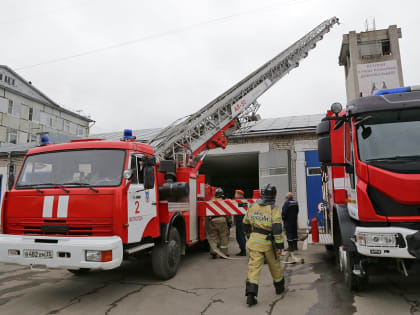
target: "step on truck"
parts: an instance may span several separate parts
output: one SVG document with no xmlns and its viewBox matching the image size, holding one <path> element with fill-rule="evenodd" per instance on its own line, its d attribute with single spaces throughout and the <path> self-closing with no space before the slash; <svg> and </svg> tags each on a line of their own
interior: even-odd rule
<svg viewBox="0 0 420 315">
<path fill-rule="evenodd" d="M 121 141 L 107 141 L 99 139 L 88 139 L 74 140 L 69 143 L 50 145 L 45 137 L 40 146 L 27 152 L 13 187 L 5 193 L 2 204 L 0 246 L 0 262 L 15 263 L 34 267 L 65 268 L 77 274 L 92 269 L 112 269 L 121 265 L 124 257 L 140 252 L 151 252 L 153 269 L 158 278 L 167 279 L 175 275 L 187 247 L 206 239 L 206 217 L 213 216 L 245 214 L 246 209 L 254 200 L 233 200 L 211 201 L 212 187 L 206 184 L 204 174 L 200 174 L 199 170 L 208 151 L 217 147 L 226 148 L 227 136 L 239 128 L 247 126 L 257 119 L 256 111 L 260 108 L 256 99 L 260 96 L 300 63 L 339 19 L 334 17 L 323 22 L 284 51 L 274 57 L 217 98 L 192 115 L 185 117 L 162 129 L 146 143 L 136 140 L 131 130 L 126 130 Z"/>
<path fill-rule="evenodd" d="M 317 128 L 318 140 L 318 151 L 322 172 L 325 223 L 319 236 L 314 228 L 309 236 L 309 242 L 327 245 L 329 249 L 334 249 L 346 283 L 350 289 L 364 289 L 368 283 L 372 263 L 395 266 L 407 277 L 409 268 L 420 256 L 420 147 L 419 143 L 420 129 L 420 86 L 382 90 L 371 96 L 351 100 L 344 111 L 339 103 L 334 103 Z"/>
</svg>

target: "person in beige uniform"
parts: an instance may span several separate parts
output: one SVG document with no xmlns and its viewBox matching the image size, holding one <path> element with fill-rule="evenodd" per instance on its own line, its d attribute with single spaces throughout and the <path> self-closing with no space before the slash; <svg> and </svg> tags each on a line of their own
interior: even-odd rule
<svg viewBox="0 0 420 315">
<path fill-rule="evenodd" d="M 209 225 L 208 230 L 208 241 L 210 245 L 210 253 L 213 259 L 217 258 L 217 254 L 213 250 L 218 247 L 218 246 L 224 255 L 229 256 L 228 253 L 229 230 L 232 223 L 232 216 L 216 216 L 214 217 L 210 217 Z M 215 192 L 215 197 L 211 200 L 223 200 L 223 195 L 224 193 L 222 188 L 217 188 Z"/>
<path fill-rule="evenodd" d="M 248 271 L 246 283 L 246 288 L 247 304 L 250 306 L 257 304 L 258 287 L 260 274 L 264 263 L 264 258 L 267 262 L 273 279 L 276 294 L 281 294 L 284 290 L 284 283 L 283 272 L 280 260 L 281 251 L 283 250 L 284 244 L 281 213 L 279 208 L 274 205 L 276 194 L 276 187 L 269 184 L 264 186 L 261 192 L 261 199 L 258 199 L 247 211 L 243 220 L 244 229 L 248 237 L 247 246 L 249 250 L 249 256 Z"/>
</svg>

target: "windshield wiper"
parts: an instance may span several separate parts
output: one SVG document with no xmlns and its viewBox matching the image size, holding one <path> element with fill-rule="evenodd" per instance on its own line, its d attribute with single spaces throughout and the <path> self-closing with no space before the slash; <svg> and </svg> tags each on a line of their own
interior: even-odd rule
<svg viewBox="0 0 420 315">
<path fill-rule="evenodd" d="M 47 186 L 53 186 L 53 188 L 57 188 L 57 187 L 61 189 L 67 193 L 69 193 L 69 192 L 64 185 L 55 183 L 40 183 L 36 184 L 32 184 L 16 185 L 16 187 L 21 188 L 33 188 L 38 191 L 42 193 L 44 192 L 42 191 L 38 188 L 36 187 Z"/>
<path fill-rule="evenodd" d="M 73 185 L 77 186 L 86 187 L 95 192 L 96 193 L 97 193 L 100 191 L 94 188 L 89 184 L 84 182 L 67 182 L 69 183 L 64 183 L 64 185 Z"/>
</svg>

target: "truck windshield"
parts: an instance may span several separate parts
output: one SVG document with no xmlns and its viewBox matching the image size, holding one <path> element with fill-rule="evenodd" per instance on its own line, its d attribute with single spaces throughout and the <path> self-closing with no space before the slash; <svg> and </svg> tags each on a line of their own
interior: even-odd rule
<svg viewBox="0 0 420 315">
<path fill-rule="evenodd" d="M 85 150 L 74 150 L 50 152 L 27 156 L 16 184 L 16 188 L 44 187 L 60 185 L 73 186 L 117 186 L 121 184 L 123 170 L 125 159 L 125 151 L 112 149 L 89 149 Z"/>
<path fill-rule="evenodd" d="M 411 110 L 371 113 L 364 117 L 357 118 L 363 120 L 357 128 L 357 137 L 359 152 L 359 157 L 362 161 L 371 162 L 378 161 L 407 160 L 420 159 L 420 148 L 419 144 L 420 134 L 420 109 L 409 109 Z"/>
</svg>

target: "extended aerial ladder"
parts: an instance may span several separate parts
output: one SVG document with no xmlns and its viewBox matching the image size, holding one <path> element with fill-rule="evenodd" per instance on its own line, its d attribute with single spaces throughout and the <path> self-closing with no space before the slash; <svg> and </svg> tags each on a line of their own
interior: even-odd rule
<svg viewBox="0 0 420 315">
<path fill-rule="evenodd" d="M 255 120 L 255 114 L 259 107 L 257 100 L 260 96 L 284 76 L 299 65 L 299 61 L 307 56 L 309 51 L 316 47 L 316 43 L 338 22 L 338 18 L 334 17 L 323 22 L 296 42 L 235 85 L 204 107 L 192 115 L 183 118 L 166 127 L 148 142 L 154 147 L 156 156 L 160 159 L 175 159 L 178 154 L 189 150 L 194 158 L 204 150 L 219 147 L 225 148 L 227 144 L 226 134 L 232 132 L 248 121 Z"/>
</svg>

